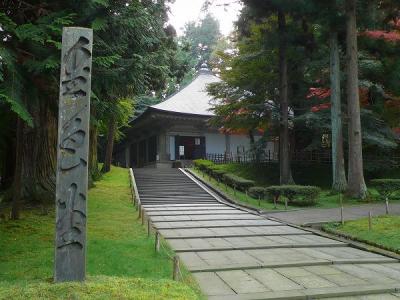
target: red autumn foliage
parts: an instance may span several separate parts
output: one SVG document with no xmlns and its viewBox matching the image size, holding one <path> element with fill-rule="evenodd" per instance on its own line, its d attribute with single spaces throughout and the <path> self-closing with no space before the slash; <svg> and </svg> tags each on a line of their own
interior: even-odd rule
<svg viewBox="0 0 400 300">
<path fill-rule="evenodd" d="M 382 39 L 386 41 L 392 42 L 396 42 L 400 41 L 400 32 L 394 31 L 387 31 L 379 30 L 376 30 L 372 31 L 366 31 L 362 33 L 361 34 L 361 35 L 366 36 L 373 39 Z"/>
<path fill-rule="evenodd" d="M 328 88 L 309 88 L 309 92 L 306 97 L 308 99 L 315 97 L 316 97 L 319 99 L 324 99 L 330 96 L 331 94 L 331 90 Z"/>
<path fill-rule="evenodd" d="M 331 107 L 331 103 L 324 103 L 311 107 L 311 112 L 318 112 L 322 110 L 329 109 Z"/>
</svg>

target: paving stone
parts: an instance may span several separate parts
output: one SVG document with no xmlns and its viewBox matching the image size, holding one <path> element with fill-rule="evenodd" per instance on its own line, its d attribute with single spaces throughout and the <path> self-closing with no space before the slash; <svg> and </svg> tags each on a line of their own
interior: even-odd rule
<svg viewBox="0 0 400 300">
<path fill-rule="evenodd" d="M 330 298 L 324 298 L 327 300 L 398 300 L 399 298 L 393 295 L 389 294 L 378 294 L 374 295 L 367 295 L 359 296 L 341 297 L 332 297 L 334 298 L 328 297 Z"/>
<path fill-rule="evenodd" d="M 161 229 L 185 228 L 203 228 L 224 227 L 229 227 L 252 226 L 271 226 L 282 225 L 276 222 L 265 220 L 214 220 L 212 221 L 187 221 L 165 222 L 154 222 L 154 227 Z"/>
<path fill-rule="evenodd" d="M 376 271 L 390 278 L 395 279 L 400 281 L 400 270 L 396 270 L 387 266 L 386 266 L 383 264 L 366 264 L 362 266 L 364 268 Z"/>
<path fill-rule="evenodd" d="M 270 269 L 256 269 L 252 270 L 245 270 L 249 275 L 254 278 L 273 291 L 277 291 L 294 290 L 303 289 L 302 286 L 287 278 L 274 270 Z"/>
<path fill-rule="evenodd" d="M 309 275 L 307 276 L 303 276 L 295 277 L 294 276 L 292 280 L 308 289 L 318 288 L 322 288 L 333 287 L 338 286 L 338 285 L 323 278 L 317 275 Z"/>
<path fill-rule="evenodd" d="M 355 264 L 345 264 L 343 265 L 335 265 L 334 268 L 335 268 L 342 271 L 355 277 L 363 279 L 371 283 L 378 284 L 390 284 L 398 282 L 394 279 L 390 278 L 379 272 L 366 268 L 363 267 L 363 264 L 353 265 Z"/>
<path fill-rule="evenodd" d="M 343 274 L 339 274 L 321 275 L 321 277 L 322 277 L 333 283 L 334 283 L 340 286 L 362 285 L 368 284 L 368 282 L 354 276 L 342 273 Z"/>
<path fill-rule="evenodd" d="M 314 274 L 308 271 L 303 268 L 299 267 L 295 268 L 289 267 L 282 267 L 280 268 L 275 268 L 274 270 L 283 275 L 289 278 L 296 277 L 300 277 L 300 276 L 304 277 L 305 276 L 310 276 Z"/>
<path fill-rule="evenodd" d="M 180 259 L 189 269 L 194 267 L 198 267 L 205 266 L 205 263 L 196 253 L 192 252 L 186 252 L 184 253 L 179 253 L 178 255 Z"/>
<path fill-rule="evenodd" d="M 200 287 L 203 293 L 208 296 L 233 295 L 237 294 L 221 279 L 221 278 L 214 273 L 208 273 L 197 273 L 193 274 L 193 275 L 199 284 Z"/>
<path fill-rule="evenodd" d="M 241 294 L 249 293 L 262 292 L 269 291 L 269 289 L 258 281 L 253 278 L 245 272 L 240 270 L 236 270 L 234 271 L 227 271 L 217 272 L 217 275 L 233 289 L 236 293 Z"/>
<path fill-rule="evenodd" d="M 317 275 L 332 275 L 343 274 L 343 272 L 336 268 L 332 266 L 307 266 L 303 268 L 304 270 L 308 271 Z"/>
</svg>

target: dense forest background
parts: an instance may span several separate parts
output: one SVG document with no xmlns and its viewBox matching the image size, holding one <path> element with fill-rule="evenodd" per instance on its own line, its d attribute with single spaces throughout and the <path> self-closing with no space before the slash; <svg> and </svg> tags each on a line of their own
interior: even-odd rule
<svg viewBox="0 0 400 300">
<path fill-rule="evenodd" d="M 12 218 L 18 218 L 20 202 L 26 200 L 35 204 L 53 203 L 55 182 L 59 68 L 62 30 L 63 26 L 79 26 L 93 28 L 94 34 L 89 165 L 91 182 L 101 176 L 101 172 L 109 170 L 112 157 L 113 143 L 123 137 L 122 130 L 134 116 L 143 111 L 146 106 L 159 102 L 191 80 L 200 61 L 208 60 L 220 35 L 218 22 L 205 12 L 200 22 L 187 24 L 184 36 L 177 38 L 175 29 L 168 23 L 168 8 L 171 1 L 166 0 L 120 1 L 94 0 L 72 1 L 29 1 L 2 1 L 0 13 L 0 116 L 0 206 L 12 202 Z M 98 161 L 104 161 L 103 170 L 98 170 Z"/>
<path fill-rule="evenodd" d="M 271 137 L 280 137 L 280 183 L 292 182 L 290 159 L 295 151 L 310 150 L 324 151 L 333 148 L 333 190 L 347 191 L 354 196 L 364 198 L 366 193 L 363 171 L 377 172 L 398 168 L 398 148 L 400 128 L 400 10 L 397 1 L 343 0 L 242 0 L 243 8 L 235 30 L 229 38 L 220 35 L 218 22 L 206 11 L 212 2 L 206 0 L 202 20 L 186 24 L 183 36 L 178 37 L 174 28 L 168 24 L 169 0 L 116 1 L 98 0 L 66 1 L 25 1 L 11 0 L 1 2 L 0 20 L 0 206 L 12 204 L 12 218 L 18 218 L 19 205 L 25 200 L 35 204 L 52 202 L 55 188 L 58 88 L 62 26 L 80 26 L 93 28 L 94 34 L 90 140 L 90 181 L 95 180 L 110 168 L 114 143 L 123 137 L 123 128 L 149 105 L 158 103 L 191 81 L 200 65 L 206 61 L 223 82 L 209 87 L 209 91 L 216 99 L 214 124 L 228 132 L 240 131 L 252 137 L 255 131 L 263 133 L 263 139 L 254 145 L 254 151 L 259 151 Z M 98 169 L 98 161 L 104 162 L 102 171 Z"/>
</svg>

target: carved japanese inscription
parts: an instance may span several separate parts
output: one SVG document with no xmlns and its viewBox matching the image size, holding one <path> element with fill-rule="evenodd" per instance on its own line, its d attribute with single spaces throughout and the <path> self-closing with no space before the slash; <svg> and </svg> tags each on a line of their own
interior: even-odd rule
<svg viewBox="0 0 400 300">
<path fill-rule="evenodd" d="M 58 134 L 57 178 L 56 195 L 56 227 L 55 250 L 55 272 L 54 277 L 56 282 L 69 281 L 81 281 L 85 280 L 86 258 L 86 218 L 88 175 L 87 163 L 88 159 L 91 77 L 92 45 L 92 29 L 68 27 L 63 30 L 60 85 Z"/>
</svg>

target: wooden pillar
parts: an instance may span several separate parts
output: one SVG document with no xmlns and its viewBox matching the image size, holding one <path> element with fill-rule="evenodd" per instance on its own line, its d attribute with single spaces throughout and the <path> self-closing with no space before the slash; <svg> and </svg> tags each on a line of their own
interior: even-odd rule
<svg viewBox="0 0 400 300">
<path fill-rule="evenodd" d="M 62 44 L 60 83 L 57 159 L 56 210 L 55 261 L 54 279 L 56 282 L 71 281 L 81 281 L 85 280 L 86 262 L 86 218 L 88 178 L 89 121 L 90 115 L 90 106 L 92 47 L 92 29 L 68 27 L 63 29 Z"/>
</svg>

